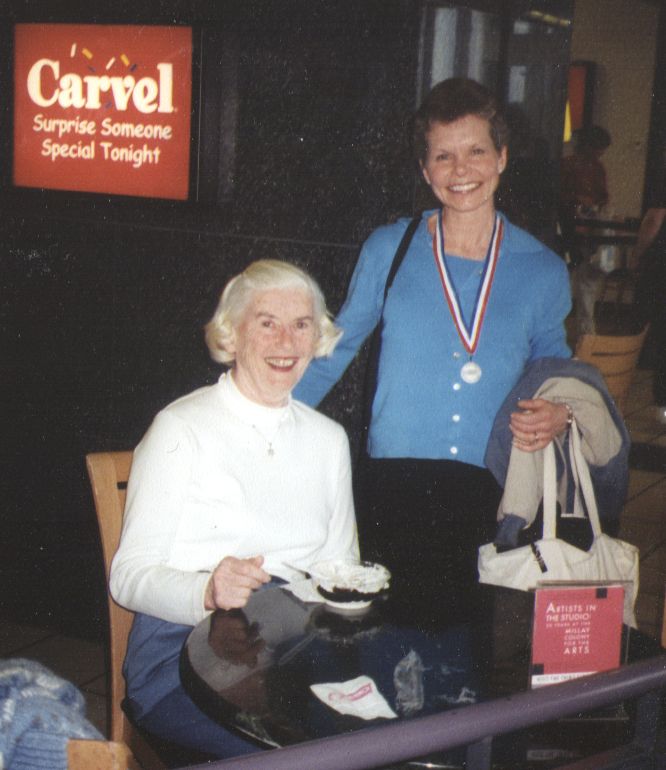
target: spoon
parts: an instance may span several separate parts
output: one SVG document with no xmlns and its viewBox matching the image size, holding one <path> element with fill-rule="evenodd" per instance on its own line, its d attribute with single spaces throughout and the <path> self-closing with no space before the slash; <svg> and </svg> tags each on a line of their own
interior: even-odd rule
<svg viewBox="0 0 666 770">
<path fill-rule="evenodd" d="M 286 562 L 281 563 L 286 567 L 303 575 L 307 578 L 311 578 L 312 577 L 311 573 L 301 568 Z"/>
</svg>

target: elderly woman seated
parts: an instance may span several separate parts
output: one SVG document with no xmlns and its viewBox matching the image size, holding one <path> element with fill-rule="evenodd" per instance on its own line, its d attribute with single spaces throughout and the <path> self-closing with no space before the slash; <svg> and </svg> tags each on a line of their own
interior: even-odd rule
<svg viewBox="0 0 666 770">
<path fill-rule="evenodd" d="M 243 607 L 252 593 L 276 578 L 288 580 L 297 575 L 287 564 L 306 569 L 316 561 L 330 558 L 359 559 L 353 504 L 348 440 L 341 426 L 290 397 L 313 356 L 329 355 L 341 335 L 328 316 L 321 290 L 310 276 L 288 263 L 266 260 L 255 262 L 228 283 L 205 335 L 213 359 L 231 366 L 216 383 L 181 397 L 161 411 L 136 449 L 129 482 L 122 538 L 111 569 L 110 588 L 116 602 L 137 613 L 130 636 L 124 670 L 127 683 L 127 707 L 134 722 L 160 737 L 222 757 L 255 751 L 257 747 L 229 732 L 202 713 L 183 690 L 178 673 L 179 650 L 190 629 L 213 610 Z"/>
</svg>

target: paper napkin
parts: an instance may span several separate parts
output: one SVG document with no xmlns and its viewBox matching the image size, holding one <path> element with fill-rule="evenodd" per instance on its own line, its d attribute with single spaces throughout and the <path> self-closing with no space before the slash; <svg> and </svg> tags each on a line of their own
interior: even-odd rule
<svg viewBox="0 0 666 770">
<path fill-rule="evenodd" d="M 397 714 L 392 710 L 383 696 L 377 689 L 375 682 L 369 677 L 363 675 L 352 680 L 338 683 L 328 683 L 312 685 L 309 687 L 317 697 L 324 703 L 340 713 L 356 716 L 366 720 L 378 718 L 397 718 Z"/>
</svg>

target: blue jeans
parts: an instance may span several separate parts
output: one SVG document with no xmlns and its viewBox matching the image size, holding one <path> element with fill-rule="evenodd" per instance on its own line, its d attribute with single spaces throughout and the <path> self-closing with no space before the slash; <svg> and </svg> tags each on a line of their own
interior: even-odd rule
<svg viewBox="0 0 666 770">
<path fill-rule="evenodd" d="M 253 753 L 262 750 L 260 746 L 223 727 L 211 719 L 197 707 L 181 686 L 162 699 L 136 723 L 152 734 L 176 744 L 207 753 L 221 759 Z"/>
<path fill-rule="evenodd" d="M 152 734 L 171 742 L 223 758 L 227 758 L 262 750 L 261 746 L 223 727 L 204 713 L 192 700 L 182 686 L 179 673 L 179 660 L 182 647 L 192 630 L 191 626 L 176 624 L 137 612 L 130 634 L 123 670 L 127 684 L 126 706 L 131 721 Z M 285 582 L 275 578 L 269 585 Z"/>
</svg>

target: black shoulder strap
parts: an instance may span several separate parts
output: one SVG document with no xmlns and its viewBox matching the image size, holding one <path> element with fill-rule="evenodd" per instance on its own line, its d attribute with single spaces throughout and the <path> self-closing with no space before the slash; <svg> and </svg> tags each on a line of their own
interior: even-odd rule
<svg viewBox="0 0 666 770">
<path fill-rule="evenodd" d="M 412 240 L 415 232 L 421 221 L 420 215 L 413 218 L 406 229 L 395 253 L 386 281 L 384 293 L 384 303 L 385 303 L 388 292 L 401 265 Z"/>
<path fill-rule="evenodd" d="M 390 288 L 406 254 L 415 232 L 423 218 L 419 215 L 411 220 L 404 233 L 395 253 L 387 278 L 384 290 L 382 313 L 372 336 L 366 369 L 364 389 L 364 400 L 361 448 L 362 452 L 366 451 L 367 438 L 377 384 L 377 377 L 381 346 L 381 340 L 383 324 L 383 308 Z"/>
</svg>

